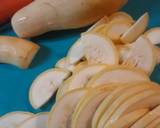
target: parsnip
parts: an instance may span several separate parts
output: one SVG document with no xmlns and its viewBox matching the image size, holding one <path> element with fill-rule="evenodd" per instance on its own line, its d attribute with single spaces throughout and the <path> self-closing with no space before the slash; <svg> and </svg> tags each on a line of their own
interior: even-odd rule
<svg viewBox="0 0 160 128">
<path fill-rule="evenodd" d="M 71 29 L 83 27 L 93 23 L 101 18 L 105 15 L 111 14 L 112 13 L 120 9 L 127 1 L 128 0 L 77 0 L 36 0 L 29 5 L 19 11 L 13 16 L 12 21 L 12 25 L 16 33 L 21 37 L 33 37 L 44 33 L 50 31 L 54 30 Z"/>
</svg>

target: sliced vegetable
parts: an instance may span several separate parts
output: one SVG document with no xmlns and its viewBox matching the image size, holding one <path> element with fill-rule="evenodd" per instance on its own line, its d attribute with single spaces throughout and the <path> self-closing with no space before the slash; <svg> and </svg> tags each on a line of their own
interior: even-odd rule
<svg viewBox="0 0 160 128">
<path fill-rule="evenodd" d="M 123 61 L 124 66 L 125 65 L 134 66 L 132 67 L 137 67 L 145 71 L 146 73 L 151 74 L 154 69 L 155 65 L 156 67 L 157 61 L 157 60 L 155 48 L 148 39 L 144 36 L 140 36 L 136 41 L 136 42 L 131 45 L 130 48 L 129 52 L 127 56 Z"/>
<path fill-rule="evenodd" d="M 106 110 L 107 110 L 109 106 L 115 99 L 116 98 L 121 94 L 123 90 L 127 88 L 129 86 L 122 86 L 118 88 L 117 88 L 108 95 L 98 107 L 93 117 L 92 122 L 92 128 L 97 128 L 99 122 L 101 117 L 105 111 Z"/>
<path fill-rule="evenodd" d="M 17 126 L 21 124 L 23 122 L 33 117 L 34 115 L 32 113 L 26 112 L 16 111 L 18 112 L 14 112 L 8 113 L 0 118 L 0 127 L 3 128 L 17 128 Z"/>
<path fill-rule="evenodd" d="M 154 28 L 153 28 L 147 31 L 147 33 L 146 31 L 144 35 L 154 44 L 156 44 L 154 45 L 160 44 L 160 28 L 158 27 Z"/>
<path fill-rule="evenodd" d="M 53 95 L 65 79 L 69 77 L 70 74 L 71 73 L 65 70 L 59 69 L 50 69 L 42 73 L 36 78 L 32 84 L 31 89 L 30 87 L 29 97 L 31 105 L 36 109 L 39 108 L 45 104 Z"/>
<path fill-rule="evenodd" d="M 109 20 L 111 21 L 116 20 L 123 20 L 133 23 L 135 22 L 131 16 L 125 12 L 116 12 L 114 13 L 109 16 Z"/>
<path fill-rule="evenodd" d="M 131 43 L 135 41 L 141 34 L 143 34 L 146 29 L 148 25 L 149 19 L 149 17 L 148 13 L 146 13 L 140 17 L 131 28 L 122 35 L 121 40 L 123 43 Z"/>
<path fill-rule="evenodd" d="M 75 110 L 75 109 L 81 98 L 85 96 L 87 94 L 88 90 L 86 89 L 77 89 L 79 90 L 75 90 L 68 93 L 62 98 L 54 105 L 52 110 L 49 116 L 49 123 L 48 121 L 49 128 L 64 128 L 71 127 L 71 118 L 72 114 Z"/>
<path fill-rule="evenodd" d="M 160 125 L 160 118 L 158 116 L 158 118 L 154 120 L 147 126 L 145 127 L 148 128 L 157 128 L 155 127 Z"/>
<path fill-rule="evenodd" d="M 72 121 L 71 128 L 87 128 L 91 127 L 91 124 L 92 118 L 96 110 L 99 105 L 108 94 L 110 92 L 106 91 L 107 92 L 103 91 L 96 91 L 98 92 L 93 92 L 93 93 L 88 95 L 82 102 L 83 103 L 79 103 L 80 106 L 77 106 L 77 107 L 74 113 L 73 112 Z"/>
<path fill-rule="evenodd" d="M 68 60 L 70 64 L 74 64 L 80 61 L 84 56 L 84 49 L 85 45 L 84 44 L 81 40 L 80 38 L 78 41 L 76 41 L 70 49 L 67 56 Z M 100 20 L 90 28 L 87 32 L 91 32 L 92 31 L 98 26 L 107 22 L 108 22 L 108 17 L 106 16 Z"/>
<path fill-rule="evenodd" d="M 126 114 L 135 110 L 143 108 L 153 109 L 155 107 L 160 104 L 160 94 L 158 90 L 158 89 L 154 88 L 156 89 L 150 89 L 143 92 L 141 92 L 135 95 L 127 100 L 122 104 L 119 107 L 110 118 L 105 125 L 105 127 L 106 127 L 113 123 L 118 119 L 125 114 Z"/>
<path fill-rule="evenodd" d="M 75 67 L 75 65 L 70 64 L 67 58 L 65 57 L 63 58 L 57 62 L 55 66 L 56 68 L 60 68 L 73 72 L 73 71 Z"/>
<path fill-rule="evenodd" d="M 149 126 L 151 122 L 158 118 L 159 118 L 160 112 L 160 106 L 159 106 L 155 108 L 140 119 L 130 128 L 144 128 L 148 126 L 148 124 Z"/>
<path fill-rule="evenodd" d="M 145 74 L 142 70 L 135 68 L 133 68 L 125 66 L 113 66 L 115 67 L 111 67 L 104 70 L 95 75 L 87 84 L 86 86 L 89 87 L 93 87 L 100 86 L 106 84 L 113 83 L 122 84 L 135 82 L 139 82 L 150 81 L 146 73 Z M 123 77 L 126 76 L 128 77 Z"/>
<path fill-rule="evenodd" d="M 149 110 L 147 109 L 138 109 L 140 110 L 136 110 L 121 117 L 121 118 L 111 125 L 107 127 L 104 128 L 127 128 L 131 127 L 134 123 L 146 114 Z M 138 127 L 141 128 L 143 127 Z"/>
<path fill-rule="evenodd" d="M 141 85 L 137 85 L 135 86 L 130 86 L 129 88 L 125 88 L 122 93 L 118 96 L 117 97 L 116 99 L 112 101 L 108 108 L 106 108 L 106 109 L 102 115 L 98 123 L 98 127 L 96 128 L 103 128 L 104 126 L 108 126 L 107 127 L 111 125 L 106 125 L 107 122 L 111 120 L 110 119 L 112 116 L 120 106 L 121 104 L 125 103 L 125 101 L 131 97 L 132 97 L 139 93 L 143 93 L 146 90 L 148 90 L 152 88 L 149 86 L 143 85 L 139 86 Z"/>
<path fill-rule="evenodd" d="M 31 118 L 25 121 L 17 127 L 22 128 L 47 128 L 48 114 L 49 113 L 40 113 Z"/>
<path fill-rule="evenodd" d="M 106 33 L 109 38 L 114 42 L 118 43 L 122 43 L 120 42 L 120 38 L 127 30 L 128 32 L 128 29 L 132 26 L 132 22 L 125 20 L 120 20 L 116 19 L 118 20 L 114 20 L 109 23 L 108 24 L 106 28 Z"/>
<path fill-rule="evenodd" d="M 67 79 L 60 85 L 56 95 L 56 101 L 57 101 L 62 97 L 64 96 L 68 89 L 69 84 L 72 78 L 72 76 Z"/>
<path fill-rule="evenodd" d="M 90 79 L 96 74 L 101 71 L 105 69 L 106 67 L 106 65 L 100 64 L 94 64 L 96 65 L 91 65 L 83 67 L 78 70 L 72 75 L 72 77 L 67 86 L 68 87 L 65 91 L 67 92 L 78 88 L 81 88 L 85 87 L 85 86 L 89 80 Z"/>
<path fill-rule="evenodd" d="M 117 52 L 116 48 L 113 43 L 110 39 L 104 36 L 97 34 L 89 33 L 87 34 L 86 34 L 82 36 L 81 40 L 85 45 L 85 56 L 89 64 L 95 64 L 100 63 L 110 65 L 117 65 L 119 60 L 118 52 Z"/>
</svg>

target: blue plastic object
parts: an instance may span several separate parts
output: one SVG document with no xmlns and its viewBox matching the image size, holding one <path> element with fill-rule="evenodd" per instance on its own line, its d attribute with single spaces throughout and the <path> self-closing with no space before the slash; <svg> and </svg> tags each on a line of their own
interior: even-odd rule
<svg viewBox="0 0 160 128">
<path fill-rule="evenodd" d="M 65 56 L 69 48 L 76 40 L 79 36 L 81 32 L 85 31 L 88 28 L 82 28 L 84 29 L 75 30 L 61 31 L 51 32 L 41 36 L 31 39 L 33 41 L 39 44 L 41 47 L 40 51 L 35 58 L 30 68 L 26 70 L 21 70 L 13 66 L 4 64 L 0 64 L 0 115 L 2 115 L 8 112 L 15 111 L 28 111 L 36 113 L 37 112 L 44 111 L 48 111 L 54 102 L 54 97 L 50 102 L 50 103 L 39 110 L 35 110 L 30 106 L 28 98 L 28 92 L 31 84 L 35 77 L 40 73 L 45 70 L 49 68 L 52 68 L 56 62 L 56 61 Z M 160 26 L 160 1 L 158 0 L 130 0 L 128 4 L 122 9 L 130 14 L 135 18 L 137 18 L 143 14 L 144 12 L 148 11 L 150 15 L 150 21 L 149 28 L 151 27 Z M 7 35 L 16 36 L 16 35 L 13 31 L 10 25 L 8 25 L 0 28 L 0 35 Z M 159 83 L 160 83 L 160 68 L 158 65 L 151 77 L 151 79 Z"/>
</svg>

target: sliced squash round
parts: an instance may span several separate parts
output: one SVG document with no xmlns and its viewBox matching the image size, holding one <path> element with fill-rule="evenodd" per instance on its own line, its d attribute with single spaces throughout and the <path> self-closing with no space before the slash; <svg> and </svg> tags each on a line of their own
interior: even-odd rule
<svg viewBox="0 0 160 128">
<path fill-rule="evenodd" d="M 49 113 L 40 113 L 34 116 L 35 117 L 30 118 L 22 123 L 22 124 L 19 125 L 18 128 L 47 128 L 48 114 Z"/>
<path fill-rule="evenodd" d="M 127 30 L 128 32 L 128 30 L 132 25 L 132 23 L 128 21 L 124 20 L 119 20 L 121 19 L 117 20 L 119 19 L 115 20 L 114 20 L 108 23 L 108 25 L 106 27 L 106 34 L 113 42 L 117 43 L 121 43 L 120 38 Z"/>
<path fill-rule="evenodd" d="M 160 97 L 159 88 L 157 88 L 151 89 L 150 87 L 150 89 L 143 92 L 141 92 L 135 95 L 128 99 L 122 104 L 117 108 L 119 109 L 117 109 L 106 123 L 105 126 L 106 127 L 114 123 L 118 119 L 122 116 L 128 113 L 138 109 L 147 108 L 151 110 L 152 109 L 158 105 L 160 104 Z"/>
<path fill-rule="evenodd" d="M 34 115 L 32 113 L 26 112 L 16 111 L 18 112 L 12 112 L 5 115 L 0 118 L 0 127 L 3 128 L 16 128 L 23 122 L 29 119 L 30 117 L 31 119 Z"/>
<path fill-rule="evenodd" d="M 147 33 L 146 31 L 144 35 L 154 44 L 156 44 L 154 45 L 160 44 L 160 35 L 159 37 L 160 33 L 160 27 L 155 27 L 157 28 L 153 28 L 147 31 Z"/>
<path fill-rule="evenodd" d="M 77 107 L 74 113 L 73 114 L 72 119 L 71 128 L 87 128 L 91 127 L 92 118 L 96 110 L 99 105 L 103 100 L 109 93 L 109 91 L 104 91 L 100 90 L 102 91 L 96 91 L 91 93 L 87 95 L 86 95 L 85 99 L 82 100 Z"/>
<path fill-rule="evenodd" d="M 85 45 L 84 47 L 85 44 L 80 40 L 82 39 L 80 39 L 76 41 L 70 49 L 67 55 L 68 60 L 70 64 L 74 64 L 80 61 L 84 56 L 84 49 Z M 92 26 L 87 32 L 91 32 L 93 30 L 98 26 L 100 25 L 108 22 L 108 17 L 106 16 Z"/>
<path fill-rule="evenodd" d="M 108 38 L 106 36 L 95 33 L 88 33 L 84 35 L 83 35 L 81 39 L 81 40 L 85 45 L 85 51 L 84 49 L 85 56 L 89 64 L 95 64 L 100 63 L 110 65 L 117 65 L 119 61 L 119 57 L 118 52 L 115 46 L 112 41 Z"/>
<path fill-rule="evenodd" d="M 88 90 L 86 89 L 79 89 L 72 91 L 63 96 L 53 107 L 53 108 L 49 116 L 49 120 L 48 124 L 49 128 L 64 128 L 71 127 L 71 119 L 72 115 L 75 110 L 75 109 L 81 98 L 82 98 L 87 94 Z"/>
<path fill-rule="evenodd" d="M 100 72 L 90 79 L 90 80 L 87 84 L 86 86 L 89 87 L 93 87 L 100 86 L 106 84 L 113 83 L 122 84 L 135 82 L 139 82 L 150 81 L 148 75 L 146 73 L 139 69 L 126 66 L 113 66 L 115 67 L 110 67 L 109 69 L 109 67 L 106 69 Z M 128 76 L 126 77 L 123 76 Z"/>
<path fill-rule="evenodd" d="M 140 36 L 130 47 L 129 54 L 128 52 L 126 59 L 125 57 L 123 61 L 122 59 L 124 65 L 128 65 L 130 66 L 137 67 L 143 70 L 148 74 L 151 74 L 153 71 L 157 63 L 157 59 L 155 46 L 144 36 Z"/>
<path fill-rule="evenodd" d="M 133 18 L 128 14 L 125 12 L 116 12 L 114 13 L 109 16 L 109 20 L 111 21 L 116 20 L 123 20 L 133 23 L 135 22 Z"/>
<path fill-rule="evenodd" d="M 153 121 L 158 118 L 159 118 L 160 114 L 160 106 L 159 106 L 155 108 L 144 116 L 134 124 L 131 128 L 145 128 L 147 126 Z"/>
<path fill-rule="evenodd" d="M 59 69 L 50 69 L 40 74 L 33 82 L 30 89 L 29 94 L 29 99 L 31 104 L 35 109 L 39 108 L 45 104 L 53 95 L 59 87 L 64 80 L 68 77 L 69 77 L 70 74 L 71 73 L 65 70 Z"/>
<path fill-rule="evenodd" d="M 96 128 L 103 128 L 110 119 L 115 112 L 119 107 L 122 104 L 128 99 L 131 97 L 132 97 L 139 93 L 143 93 L 146 90 L 148 90 L 152 87 L 144 85 L 139 86 L 141 85 L 137 85 L 135 86 L 131 86 L 128 88 L 124 89 L 118 97 L 113 101 L 112 102 L 109 106 L 105 111 L 101 117 L 98 123 L 98 127 Z M 108 124 L 107 128 L 109 126 Z"/>
<path fill-rule="evenodd" d="M 147 126 L 145 127 L 148 128 L 156 128 L 156 126 L 160 125 L 160 118 L 159 117 L 153 121 Z"/>
<path fill-rule="evenodd" d="M 132 43 L 142 34 L 143 34 L 146 29 L 148 25 L 149 20 L 149 16 L 148 13 L 146 13 L 140 17 L 130 28 L 129 30 L 124 33 L 121 37 L 121 42 L 126 43 L 124 44 L 128 43 Z"/>
<path fill-rule="evenodd" d="M 58 68 L 64 69 L 69 71 L 73 72 L 73 71 L 75 67 L 75 65 L 69 63 L 68 59 L 65 57 L 61 59 L 56 63 L 55 67 Z"/>
<path fill-rule="evenodd" d="M 91 79 L 94 75 L 103 70 L 106 68 L 106 65 L 102 64 L 93 64 L 95 65 L 90 65 L 83 67 L 79 69 L 77 69 L 77 73 L 76 71 L 72 76 L 71 80 L 69 82 L 67 87 L 68 87 L 66 91 L 67 91 L 67 92 L 78 88 L 82 88 L 86 86 L 85 85 L 88 83 L 89 79 Z"/>
<path fill-rule="evenodd" d="M 136 110 L 123 116 L 114 123 L 111 125 L 104 128 L 127 128 L 131 127 L 134 123 L 142 117 L 148 112 L 150 111 L 147 109 L 138 109 L 140 110 Z M 143 127 L 138 127 L 141 128 Z"/>
</svg>

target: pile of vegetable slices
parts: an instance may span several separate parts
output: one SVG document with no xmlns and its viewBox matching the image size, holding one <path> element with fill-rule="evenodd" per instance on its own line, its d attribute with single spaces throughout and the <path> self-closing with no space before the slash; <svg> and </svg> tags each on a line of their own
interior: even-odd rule
<svg viewBox="0 0 160 128">
<path fill-rule="evenodd" d="M 160 56 L 159 58 L 160 50 L 156 45 L 160 43 L 160 28 L 153 28 L 147 31 L 146 30 L 149 20 L 149 16 L 147 12 L 135 21 L 131 16 L 124 12 L 117 12 L 108 17 L 106 16 L 99 21 L 86 32 L 81 34 L 81 38 L 76 41 L 70 49 L 67 56 L 58 61 L 54 68 L 48 70 L 40 74 L 32 83 L 29 93 L 30 104 L 36 109 L 40 108 L 48 102 L 53 95 L 57 92 L 56 97 L 56 101 L 50 113 L 41 113 L 34 115 L 28 113 L 20 112 L 11 113 L 5 116 L 0 119 L 0 127 L 5 128 L 7 121 L 12 127 L 29 128 L 27 127 L 34 128 L 155 128 L 160 125 L 159 112 L 160 114 L 160 88 L 157 84 L 152 82 L 149 78 L 155 67 L 160 61 Z M 11 121 L 12 117 L 16 120 Z"/>
</svg>

